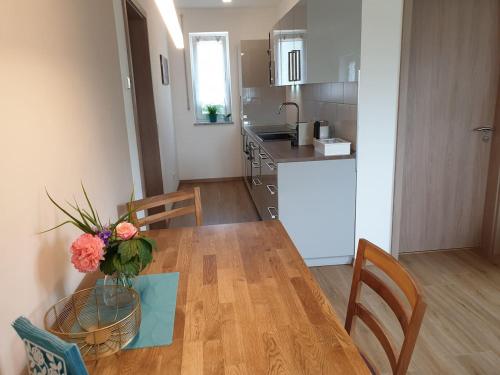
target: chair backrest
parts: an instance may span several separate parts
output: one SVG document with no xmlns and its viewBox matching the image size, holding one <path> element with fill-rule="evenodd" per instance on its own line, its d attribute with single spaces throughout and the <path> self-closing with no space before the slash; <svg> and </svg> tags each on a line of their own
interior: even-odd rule
<svg viewBox="0 0 500 375">
<path fill-rule="evenodd" d="M 55 371 L 57 374 L 66 375 L 88 375 L 88 373 L 80 352 L 76 344 L 67 343 L 56 336 L 31 324 L 27 318 L 20 317 L 14 321 L 12 325 L 24 343 L 28 359 L 28 370 L 30 374 L 49 374 Z"/>
<path fill-rule="evenodd" d="M 131 217 L 132 223 L 139 228 L 156 222 L 163 221 L 176 217 L 192 214 L 194 214 L 196 219 L 196 226 L 202 226 L 202 211 L 200 190 L 199 187 L 194 187 L 193 191 L 182 191 L 160 195 L 139 200 L 128 203 L 128 209 L 132 212 Z M 175 208 L 138 219 L 137 212 L 144 211 L 147 216 L 147 209 L 163 206 L 180 202 L 194 199 L 194 204 L 192 205 Z"/>
<path fill-rule="evenodd" d="M 399 375 L 406 374 L 418 335 L 426 307 L 421 291 L 414 279 L 400 263 L 380 248 L 366 240 L 361 239 L 358 246 L 358 250 L 354 266 L 354 271 L 345 325 L 346 329 L 350 334 L 354 316 L 358 316 L 373 333 L 380 343 L 388 357 L 393 373 Z M 361 283 L 366 284 L 384 300 L 395 314 L 403 330 L 404 338 L 399 355 L 396 354 L 395 347 L 379 320 L 358 300 L 359 296 Z M 367 260 L 387 275 L 400 289 L 407 299 L 411 308 L 411 314 L 408 310 L 390 287 L 376 275 L 364 267 Z"/>
</svg>

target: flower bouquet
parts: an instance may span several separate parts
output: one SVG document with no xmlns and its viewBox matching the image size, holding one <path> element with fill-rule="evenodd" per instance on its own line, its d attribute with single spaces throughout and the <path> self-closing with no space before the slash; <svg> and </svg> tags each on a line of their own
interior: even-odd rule
<svg viewBox="0 0 500 375">
<path fill-rule="evenodd" d="M 139 234 L 138 230 L 133 224 L 129 222 L 132 212 L 129 211 L 120 217 L 116 222 L 103 225 L 97 212 L 92 205 L 85 189 L 82 184 L 83 193 L 88 206 L 87 209 L 79 207 L 78 203 L 68 205 L 75 211 L 73 214 L 59 204 L 46 192 L 48 197 L 53 204 L 67 216 L 68 220 L 42 233 L 53 230 L 67 224 L 72 224 L 84 232 L 71 244 L 71 262 L 78 271 L 86 273 L 93 272 L 99 269 L 106 275 L 113 278 L 120 285 L 131 287 L 134 279 L 146 266 L 152 262 L 152 252 L 156 247 L 155 241 Z"/>
</svg>

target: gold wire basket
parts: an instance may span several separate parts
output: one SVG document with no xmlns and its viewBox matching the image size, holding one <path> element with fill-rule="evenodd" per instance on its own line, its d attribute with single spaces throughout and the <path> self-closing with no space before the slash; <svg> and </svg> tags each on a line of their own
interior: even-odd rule
<svg viewBox="0 0 500 375">
<path fill-rule="evenodd" d="M 61 300 L 49 309 L 45 315 L 44 323 L 47 330 L 67 342 L 77 344 L 84 359 L 90 361 L 99 359 L 116 353 L 131 342 L 137 334 L 139 330 L 141 319 L 140 297 L 134 289 L 116 285 L 108 285 L 85 289 Z"/>
</svg>

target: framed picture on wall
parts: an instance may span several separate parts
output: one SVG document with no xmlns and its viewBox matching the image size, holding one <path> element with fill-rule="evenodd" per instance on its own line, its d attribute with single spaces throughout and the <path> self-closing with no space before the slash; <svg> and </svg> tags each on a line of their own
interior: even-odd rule
<svg viewBox="0 0 500 375">
<path fill-rule="evenodd" d="M 160 55 L 161 72 L 162 82 L 163 85 L 169 85 L 169 75 L 168 62 L 167 58 L 162 55 Z"/>
</svg>

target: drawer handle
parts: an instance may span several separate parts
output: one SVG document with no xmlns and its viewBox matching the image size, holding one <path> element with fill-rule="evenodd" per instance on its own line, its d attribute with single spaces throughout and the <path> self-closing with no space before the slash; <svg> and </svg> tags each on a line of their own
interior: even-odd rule
<svg viewBox="0 0 500 375">
<path fill-rule="evenodd" d="M 254 161 L 253 163 L 252 161 L 252 166 L 255 168 L 260 168 L 260 163 L 256 161 Z"/>
<path fill-rule="evenodd" d="M 270 215 L 271 219 L 277 219 L 278 217 L 278 213 L 276 208 L 274 207 L 268 207 L 267 209 Z M 273 212 L 274 210 L 274 214 Z"/>
<path fill-rule="evenodd" d="M 267 185 L 267 188 L 269 192 L 271 195 L 275 195 L 277 190 L 276 186 L 274 185 Z"/>
<path fill-rule="evenodd" d="M 276 164 L 275 164 L 272 162 L 266 162 L 266 164 L 269 168 L 270 170 L 274 171 L 276 168 Z"/>
<path fill-rule="evenodd" d="M 259 186 L 263 184 L 262 183 L 261 181 L 258 177 L 254 177 L 252 180 L 252 182 L 255 186 Z"/>
<path fill-rule="evenodd" d="M 259 157 L 264 160 L 264 159 L 268 159 L 267 155 L 264 153 L 259 153 Z"/>
</svg>

